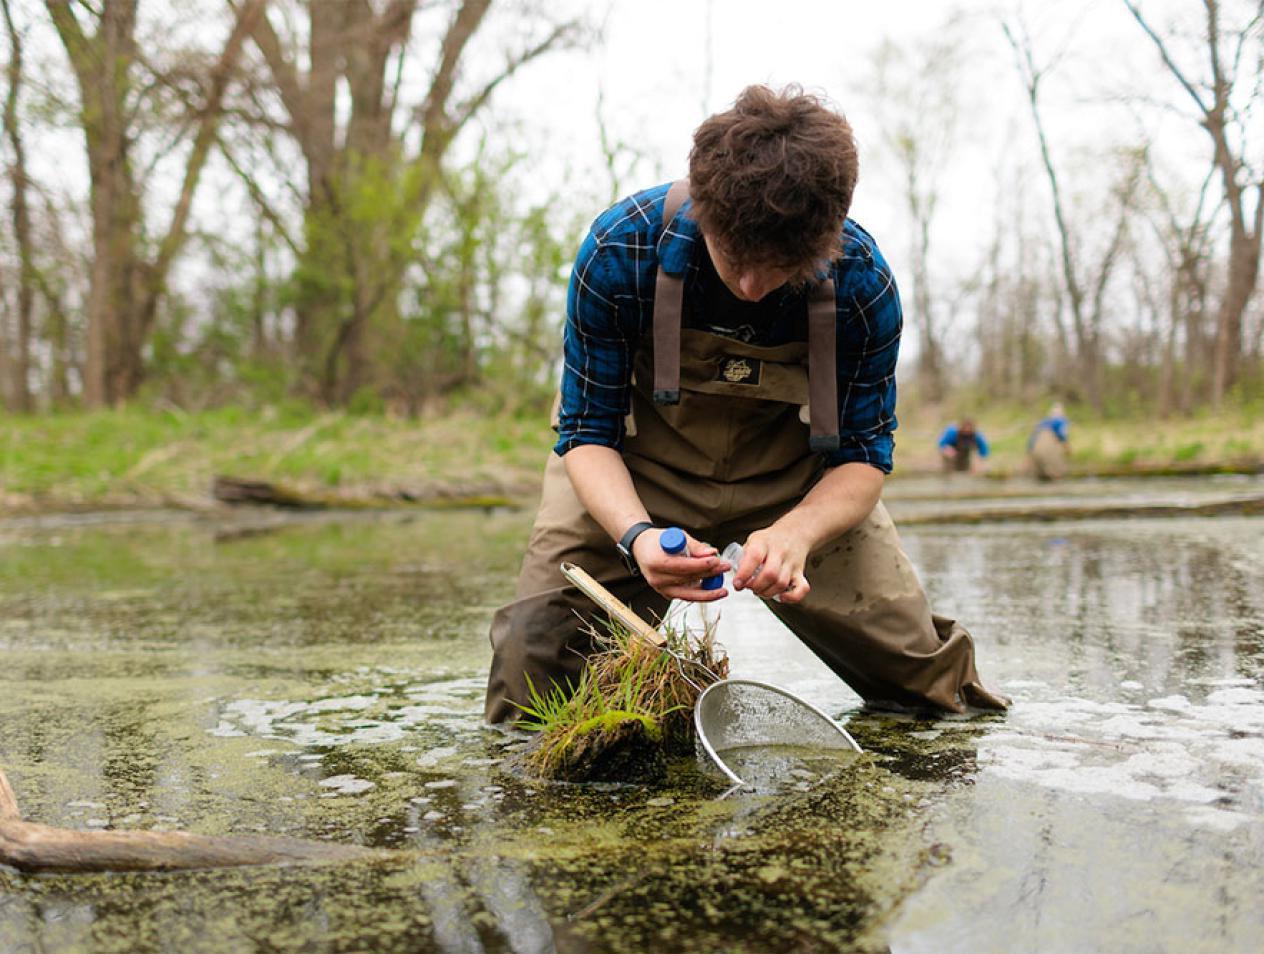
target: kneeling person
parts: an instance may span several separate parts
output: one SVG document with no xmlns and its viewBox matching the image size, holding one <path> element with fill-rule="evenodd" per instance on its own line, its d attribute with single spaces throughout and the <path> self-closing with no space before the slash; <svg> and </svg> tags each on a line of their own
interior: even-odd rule
<svg viewBox="0 0 1264 954">
<path fill-rule="evenodd" d="M 813 96 L 755 86 L 745 90 L 731 109 L 707 119 L 695 133 L 687 180 L 634 194 L 599 216 L 579 250 L 569 288 L 557 443 L 547 465 L 541 502 L 513 602 L 497 611 L 490 630 L 494 655 L 485 708 L 489 722 L 513 720 L 530 693 L 576 682 L 592 646 L 575 619 L 593 608 L 558 572 L 560 562 L 575 562 L 643 616 L 660 617 L 672 598 L 709 602 L 728 593 L 701 587 L 701 580 L 728 568 L 712 543 L 743 542 L 744 553 L 733 583 L 769 600 L 772 611 L 869 704 L 963 711 L 968 706 L 1003 709 L 1009 701 L 983 688 L 976 671 L 971 636 L 955 621 L 935 616 L 879 497 L 892 463 L 896 365 L 902 318 L 895 281 L 873 238 L 847 216 L 859 167 L 848 121 Z M 674 525 L 691 529 L 687 555 L 667 555 L 658 543 L 662 528 Z"/>
</svg>

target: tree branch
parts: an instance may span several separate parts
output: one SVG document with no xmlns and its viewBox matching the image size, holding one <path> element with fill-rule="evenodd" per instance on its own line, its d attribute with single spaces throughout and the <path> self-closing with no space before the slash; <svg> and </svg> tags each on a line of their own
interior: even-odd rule
<svg viewBox="0 0 1264 954">
<path fill-rule="evenodd" d="M 558 25 L 540 42 L 512 58 L 503 71 L 486 84 L 480 92 L 463 104 L 455 119 L 450 122 L 448 131 L 449 137 L 456 134 L 465 123 L 486 104 L 496 88 L 525 64 L 549 51 L 557 44 L 577 32 L 578 25 L 577 21 L 569 21 Z"/>
<path fill-rule="evenodd" d="M 464 49 L 478 28 L 490 5 L 491 0 L 464 0 L 445 35 L 441 48 L 440 60 L 425 101 L 420 110 L 422 126 L 422 154 L 432 158 L 438 156 L 449 138 L 448 129 L 450 125 L 447 115 L 447 107 L 455 82 L 457 69 Z"/>
<path fill-rule="evenodd" d="M 262 15 L 268 0 L 246 0 L 240 11 L 216 65 L 211 74 L 207 100 L 201 111 L 198 128 L 186 166 L 179 196 L 172 214 L 172 218 L 154 261 L 147 270 L 147 295 L 142 308 L 140 331 L 142 339 L 152 321 L 156 308 L 156 299 L 161 295 L 170 266 L 186 235 L 186 229 L 198 180 L 215 141 L 223 98 L 246 38 Z"/>
<path fill-rule="evenodd" d="M 1134 18 L 1155 44 L 1161 57 L 1173 75 L 1195 102 L 1201 112 L 1205 115 L 1210 111 L 1197 91 L 1176 64 L 1170 55 L 1164 42 L 1145 19 L 1138 8 L 1132 0 L 1122 0 Z"/>
<path fill-rule="evenodd" d="M 280 40 L 266 11 L 252 23 L 251 36 L 267 64 L 290 119 L 293 131 L 301 146 L 305 146 L 307 131 L 304 125 L 306 91 L 299 74 L 292 62 L 287 59 Z M 240 5 L 234 0 L 229 2 L 235 9 Z"/>
<path fill-rule="evenodd" d="M 273 226 L 277 233 L 296 256 L 301 256 L 301 251 L 297 243 L 287 229 L 282 218 L 271 205 L 255 180 L 237 161 L 227 144 L 222 139 L 218 139 L 221 154 L 246 187 L 249 194 L 266 220 Z"/>
<path fill-rule="evenodd" d="M 91 80 L 84 67 L 88 52 L 89 42 L 71 8 L 71 0 L 46 0 L 46 6 L 55 27 L 66 49 L 72 66 L 81 84 L 89 84 Z"/>
</svg>

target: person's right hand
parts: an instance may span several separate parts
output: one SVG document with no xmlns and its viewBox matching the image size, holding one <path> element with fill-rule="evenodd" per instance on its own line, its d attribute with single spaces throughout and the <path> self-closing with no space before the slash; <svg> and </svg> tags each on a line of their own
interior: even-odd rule
<svg viewBox="0 0 1264 954">
<path fill-rule="evenodd" d="M 632 544 L 633 555 L 647 583 L 657 592 L 670 599 L 676 598 L 696 602 L 705 602 L 717 600 L 728 595 L 727 589 L 704 590 L 701 586 L 702 579 L 730 570 L 730 564 L 721 558 L 716 548 L 696 540 L 686 533 L 686 547 L 683 553 L 672 555 L 663 550 L 660 541 L 663 529 L 653 528 L 641 533 Z"/>
</svg>

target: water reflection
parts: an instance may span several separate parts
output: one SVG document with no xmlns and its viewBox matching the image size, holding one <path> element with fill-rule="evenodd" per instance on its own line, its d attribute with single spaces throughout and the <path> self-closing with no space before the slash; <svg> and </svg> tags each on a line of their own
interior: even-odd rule
<svg viewBox="0 0 1264 954">
<path fill-rule="evenodd" d="M 906 547 L 923 572 L 936 607 L 969 620 L 974 633 L 1003 649 L 988 655 L 988 671 L 1014 657 L 1004 649 L 1013 647 L 1021 651 L 1026 678 L 1044 678 L 1095 697 L 1114 697 L 1122 681 L 1137 681 L 1156 693 L 1179 691 L 1191 678 L 1260 677 L 1264 641 L 1264 589 L 1260 585 L 1264 548 L 1258 520 L 1207 520 L 1068 525 L 1057 529 L 987 527 L 955 532 L 928 529 L 906 537 Z"/>
</svg>

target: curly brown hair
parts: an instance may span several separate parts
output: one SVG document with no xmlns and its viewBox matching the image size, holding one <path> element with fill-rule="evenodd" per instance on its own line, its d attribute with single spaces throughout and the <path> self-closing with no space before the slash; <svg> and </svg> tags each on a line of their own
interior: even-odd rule
<svg viewBox="0 0 1264 954">
<path fill-rule="evenodd" d="M 840 229 L 849 209 L 858 175 L 858 154 L 849 122 L 820 98 L 793 84 L 779 91 L 753 84 L 742 91 L 731 109 L 711 116 L 697 128 L 689 158 L 689 175 L 694 214 L 703 232 L 719 247 L 733 266 L 809 269 L 838 253 Z"/>
</svg>

